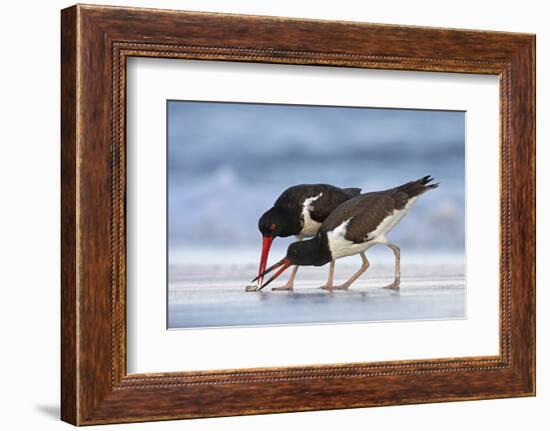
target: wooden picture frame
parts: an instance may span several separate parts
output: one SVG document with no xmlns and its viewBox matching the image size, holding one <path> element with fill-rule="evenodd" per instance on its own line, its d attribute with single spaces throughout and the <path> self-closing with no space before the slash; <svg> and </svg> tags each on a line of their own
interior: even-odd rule
<svg viewBox="0 0 550 431">
<path fill-rule="evenodd" d="M 525 396 L 535 395 L 535 36 L 527 34 L 384 25 L 158 10 L 78 5 L 63 10 L 61 31 L 62 183 L 62 235 L 61 416 L 64 421 L 78 425 L 330 409 Z M 491 74 L 500 76 L 501 178 L 500 227 L 500 355 L 494 356 L 237 370 L 143 374 L 126 374 L 125 194 L 125 64 L 128 57 L 135 56 L 403 70 Z"/>
</svg>

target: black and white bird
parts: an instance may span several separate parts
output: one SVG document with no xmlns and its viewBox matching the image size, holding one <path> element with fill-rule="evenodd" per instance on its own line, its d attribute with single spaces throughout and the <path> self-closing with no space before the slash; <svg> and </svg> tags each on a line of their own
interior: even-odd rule
<svg viewBox="0 0 550 431">
<path fill-rule="evenodd" d="M 286 257 L 258 275 L 261 279 L 266 274 L 278 268 L 277 272 L 264 284 L 259 289 L 263 288 L 275 279 L 291 265 L 321 266 L 330 262 L 328 279 L 324 289 L 347 289 L 367 270 L 369 263 L 365 255 L 367 249 L 376 244 L 383 244 L 387 246 L 395 253 L 395 274 L 394 281 L 385 288 L 398 289 L 400 284 L 400 250 L 398 246 L 388 241 L 386 235 L 407 213 L 419 196 L 427 191 L 438 187 L 439 183 L 430 183 L 434 180 L 428 175 L 422 178 L 385 191 L 362 194 L 343 203 L 334 210 L 323 222 L 316 236 L 309 240 L 292 243 L 288 248 Z M 357 254 L 361 255 L 362 263 L 360 268 L 348 281 L 338 286 L 333 285 L 335 259 Z"/>
<path fill-rule="evenodd" d="M 327 184 L 303 184 L 289 187 L 278 197 L 273 206 L 260 217 L 258 227 L 263 237 L 262 250 L 257 280 L 259 285 L 248 286 L 246 290 L 256 290 L 261 284 L 263 279 L 261 275 L 266 269 L 269 252 L 274 237 L 287 237 L 293 235 L 297 236 L 298 240 L 316 235 L 321 225 L 333 210 L 346 201 L 354 197 L 359 196 L 361 192 L 361 188 L 340 188 Z M 292 290 L 294 281 L 298 268 L 297 265 L 293 270 L 288 281 L 284 286 L 275 288 L 272 290 Z"/>
</svg>

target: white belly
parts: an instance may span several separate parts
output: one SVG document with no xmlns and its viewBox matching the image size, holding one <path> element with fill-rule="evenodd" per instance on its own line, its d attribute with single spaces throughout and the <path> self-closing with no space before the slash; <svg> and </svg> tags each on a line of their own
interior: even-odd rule
<svg viewBox="0 0 550 431">
<path fill-rule="evenodd" d="M 362 243 L 355 243 L 345 238 L 347 227 L 351 219 L 345 221 L 335 229 L 327 234 L 329 246 L 333 259 L 338 259 L 342 257 L 351 256 L 365 251 L 373 245 L 381 243 L 387 243 L 386 235 L 406 214 L 417 198 L 416 197 L 411 199 L 403 209 L 395 211 L 382 220 L 375 230 L 369 233 L 366 241 Z"/>
<path fill-rule="evenodd" d="M 307 236 L 312 237 L 316 235 L 321 225 L 322 224 L 310 219 L 309 221 L 304 220 L 304 225 L 300 233 L 301 236 Z"/>
<path fill-rule="evenodd" d="M 395 211 L 384 219 L 382 221 L 377 227 L 377 228 L 368 235 L 369 239 L 369 242 L 380 243 L 387 243 L 385 236 L 394 226 L 398 224 L 408 211 L 414 203 L 418 197 L 414 197 L 410 199 L 403 209 Z"/>
<path fill-rule="evenodd" d="M 372 245 L 368 242 L 357 244 L 345 238 L 347 227 L 351 219 L 348 219 L 335 229 L 332 231 L 327 233 L 329 247 L 333 259 L 336 259 L 357 254 L 366 250 Z"/>
<path fill-rule="evenodd" d="M 322 196 L 322 192 L 320 194 L 314 197 L 309 198 L 305 199 L 303 205 L 302 214 L 303 226 L 301 231 L 299 235 L 303 237 L 310 237 L 316 235 L 322 223 L 316 221 L 312 219 L 310 213 L 311 209 L 310 207 L 311 203 L 318 199 Z"/>
</svg>

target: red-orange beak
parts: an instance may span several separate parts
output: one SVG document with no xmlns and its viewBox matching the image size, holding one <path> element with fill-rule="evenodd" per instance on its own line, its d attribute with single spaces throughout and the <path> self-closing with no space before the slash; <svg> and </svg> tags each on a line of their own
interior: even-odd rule
<svg viewBox="0 0 550 431">
<path fill-rule="evenodd" d="M 270 283 L 281 275 L 291 264 L 290 260 L 286 257 L 281 260 L 264 271 L 259 274 L 253 281 L 253 282 L 259 279 L 263 279 L 264 276 L 275 269 L 280 268 L 266 283 L 260 285 L 260 287 L 256 290 L 258 291 L 262 289 Z"/>
<path fill-rule="evenodd" d="M 263 281 L 263 273 L 265 272 L 267 264 L 270 249 L 272 244 L 273 238 L 272 236 L 263 236 L 262 247 L 261 257 L 259 266 L 258 275 L 253 281 L 258 280 L 258 284 L 261 285 Z"/>
</svg>

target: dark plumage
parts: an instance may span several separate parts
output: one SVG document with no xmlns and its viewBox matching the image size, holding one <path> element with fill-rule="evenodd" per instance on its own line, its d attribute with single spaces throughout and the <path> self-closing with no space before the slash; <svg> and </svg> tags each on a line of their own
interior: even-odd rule
<svg viewBox="0 0 550 431">
<path fill-rule="evenodd" d="M 287 188 L 277 199 L 272 208 L 265 212 L 259 220 L 259 229 L 263 236 L 286 237 L 293 235 L 314 236 L 320 226 L 315 226 L 316 223 L 320 224 L 328 217 L 331 212 L 341 204 L 349 199 L 360 195 L 361 188 L 348 188 L 344 189 L 326 184 L 303 184 Z M 311 201 L 305 206 L 308 200 Z"/>
<path fill-rule="evenodd" d="M 330 263 L 329 279 L 325 288 L 331 289 L 336 288 L 346 289 L 367 269 L 369 264 L 364 253 L 368 248 L 375 244 L 383 244 L 391 248 L 395 255 L 396 261 L 395 281 L 387 287 L 398 288 L 400 281 L 400 251 L 398 246 L 389 242 L 385 236 L 404 216 L 418 197 L 427 191 L 438 187 L 438 183 L 430 183 L 434 180 L 429 175 L 418 180 L 409 182 L 394 188 L 382 191 L 362 194 L 344 202 L 331 212 L 322 224 L 315 238 L 307 241 L 295 242 L 289 246 L 286 258 L 264 272 L 261 276 L 273 269 L 278 267 L 285 268 L 291 265 L 310 265 L 321 266 Z M 332 282 L 334 269 L 334 261 L 339 258 L 360 253 L 363 263 L 360 270 L 345 283 L 341 286 L 333 287 Z M 263 287 L 285 270 L 280 269 Z"/>
<path fill-rule="evenodd" d="M 258 227 L 263 237 L 263 244 L 259 270 L 259 274 L 265 270 L 269 251 L 273 238 L 295 235 L 301 239 L 305 237 L 311 237 L 316 235 L 322 223 L 334 209 L 349 199 L 360 195 L 361 188 L 341 188 L 326 184 L 304 184 L 289 187 L 278 197 L 273 206 L 260 217 Z M 288 282 L 282 289 L 292 289 L 297 268 L 295 268 Z"/>
<path fill-rule="evenodd" d="M 418 180 L 410 182 L 394 188 L 378 192 L 373 192 L 360 195 L 345 202 L 333 211 L 321 226 L 320 231 L 326 233 L 335 229 L 344 221 L 350 219 L 346 233 L 345 238 L 357 244 L 373 239 L 369 237 L 386 217 L 390 216 L 394 211 L 403 210 L 410 201 L 429 190 L 438 187 L 439 184 L 428 184 L 433 180 L 429 175 Z"/>
</svg>

